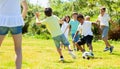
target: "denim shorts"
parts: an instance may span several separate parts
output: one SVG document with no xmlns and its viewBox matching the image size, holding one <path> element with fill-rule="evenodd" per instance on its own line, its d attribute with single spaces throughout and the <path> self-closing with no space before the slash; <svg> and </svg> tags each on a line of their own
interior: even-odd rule
<svg viewBox="0 0 120 69">
<path fill-rule="evenodd" d="M 80 36 L 78 35 L 76 35 L 75 39 L 74 36 L 76 34 L 72 34 L 72 40 L 74 37 L 74 40 L 72 41 L 77 42 L 79 40 Z"/>
<path fill-rule="evenodd" d="M 108 35 L 109 28 L 110 27 L 106 26 L 100 30 L 102 30 L 102 38 L 109 36 Z"/>
<path fill-rule="evenodd" d="M 60 48 L 60 43 L 61 41 L 64 46 L 69 46 L 70 44 L 64 34 L 61 34 L 61 35 L 54 37 L 53 38 L 55 44 L 57 48 Z"/>
<path fill-rule="evenodd" d="M 9 30 L 11 34 L 14 35 L 22 33 L 22 26 L 12 27 L 6 27 L 0 26 L 0 35 L 4 35 L 8 34 Z"/>
</svg>

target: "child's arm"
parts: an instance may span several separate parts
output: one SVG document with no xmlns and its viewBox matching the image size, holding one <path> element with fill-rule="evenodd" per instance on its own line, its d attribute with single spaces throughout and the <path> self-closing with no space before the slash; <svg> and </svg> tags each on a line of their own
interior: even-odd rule
<svg viewBox="0 0 120 69">
<path fill-rule="evenodd" d="M 68 25 L 65 30 L 64 32 L 64 34 L 69 27 L 69 25 Z"/>
<path fill-rule="evenodd" d="M 36 12 L 35 15 L 36 19 L 36 23 L 37 25 L 41 24 L 41 21 L 39 21 L 40 14 L 38 13 L 40 12 Z"/>
<path fill-rule="evenodd" d="M 74 36 L 73 39 L 74 40 L 77 35 L 78 35 L 79 31 L 77 31 Z"/>
<path fill-rule="evenodd" d="M 64 22 L 61 18 L 59 21 L 59 24 L 63 24 Z"/>
<path fill-rule="evenodd" d="M 23 8 L 22 15 L 22 16 L 24 19 L 27 13 L 28 7 L 28 6 L 26 2 L 26 0 L 23 0 L 21 4 Z"/>
</svg>

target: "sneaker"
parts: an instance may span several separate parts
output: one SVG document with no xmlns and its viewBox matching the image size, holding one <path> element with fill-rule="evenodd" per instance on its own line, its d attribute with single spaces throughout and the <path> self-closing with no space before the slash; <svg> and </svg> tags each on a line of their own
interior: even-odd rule
<svg viewBox="0 0 120 69">
<path fill-rule="evenodd" d="M 74 47 L 74 51 L 77 51 L 76 47 L 75 49 Z"/>
<path fill-rule="evenodd" d="M 110 49 L 110 53 L 112 53 L 114 46 L 111 46 Z"/>
<path fill-rule="evenodd" d="M 74 53 L 72 52 L 74 51 L 69 51 L 69 54 L 73 57 L 71 58 L 76 59 L 76 57 Z"/>
<path fill-rule="evenodd" d="M 61 58 L 58 60 L 63 61 L 64 61 L 64 58 Z"/>
<path fill-rule="evenodd" d="M 92 59 L 94 56 L 93 52 L 90 52 Z"/>
<path fill-rule="evenodd" d="M 104 53 L 105 52 L 107 51 L 111 49 L 107 47 L 104 49 Z"/>
</svg>

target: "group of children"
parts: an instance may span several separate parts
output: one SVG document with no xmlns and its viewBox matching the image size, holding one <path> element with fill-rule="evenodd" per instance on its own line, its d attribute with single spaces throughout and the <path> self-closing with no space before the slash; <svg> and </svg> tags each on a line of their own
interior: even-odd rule
<svg viewBox="0 0 120 69">
<path fill-rule="evenodd" d="M 92 41 L 93 37 L 93 33 L 91 29 L 92 25 L 93 22 L 90 22 L 90 18 L 88 15 L 85 19 L 84 16 L 81 14 L 79 14 L 75 12 L 72 14 L 72 18 L 71 20 L 69 16 L 64 16 L 66 17 L 62 20 L 56 16 L 52 14 L 52 9 L 50 8 L 45 8 L 44 12 L 47 17 L 43 20 L 39 20 L 39 13 L 37 13 L 35 14 L 36 18 L 36 24 L 42 24 L 46 25 L 47 28 L 50 33 L 51 34 L 55 44 L 58 52 L 60 56 L 60 60 L 62 60 L 63 62 L 64 58 L 61 49 L 61 44 L 62 44 L 68 48 L 68 52 L 75 60 L 76 56 L 70 46 L 70 44 L 68 40 L 68 36 L 69 30 L 70 30 L 73 42 L 74 50 L 76 50 L 76 46 L 78 50 L 81 50 L 81 52 L 85 52 L 84 44 L 86 43 L 89 49 L 91 54 L 94 56 L 93 52 Z M 12 34 L 14 41 L 16 57 L 16 62 L 15 60 L 16 65 L 16 69 L 21 69 L 22 61 L 22 30 L 22 26 L 24 26 L 24 23 L 23 18 L 25 18 L 27 11 L 27 5 L 26 0 L 0 0 L 0 47 L 1 45 L 3 40 L 6 34 L 10 31 L 11 35 Z M 100 10 L 100 14 L 96 22 L 99 22 L 100 23 L 100 27 L 102 31 L 102 38 L 106 45 L 104 51 L 106 51 L 110 50 L 110 53 L 112 53 L 114 46 L 111 46 L 108 41 L 107 34 L 108 36 L 109 26 L 109 20 L 112 24 L 113 23 L 108 14 L 106 12 L 105 14 L 106 8 L 102 7 Z M 20 4 L 22 4 L 23 10 L 21 16 L 21 8 Z M 62 24 L 62 26 L 60 29 L 60 25 L 58 24 Z M 80 35 L 82 36 L 80 39 Z M 98 23 L 94 23 L 96 24 Z M 81 47 L 82 46 L 84 47 Z"/>
<path fill-rule="evenodd" d="M 92 24 L 94 24 L 98 25 L 98 21 L 100 24 L 100 29 L 102 26 L 102 38 L 106 45 L 106 48 L 103 50 L 106 51 L 110 50 L 110 53 L 112 53 L 114 47 L 110 45 L 107 38 L 108 32 L 108 24 L 109 26 L 108 22 L 110 21 L 110 17 L 105 12 L 105 7 L 103 7 L 99 10 L 101 11 L 99 12 L 104 11 L 104 14 L 100 13 L 98 20 L 95 22 L 91 22 L 90 20 L 90 16 L 86 16 L 84 19 L 84 16 L 81 14 L 79 14 L 75 12 L 72 15 L 72 19 L 70 19 L 70 16 L 65 16 L 62 20 L 56 16 L 52 14 L 52 9 L 50 8 L 45 8 L 45 11 L 44 12 L 47 17 L 47 18 L 41 21 L 39 21 L 39 16 L 40 16 L 37 12 L 36 15 L 36 23 L 39 24 L 45 24 L 48 30 L 51 34 L 55 43 L 55 44 L 57 48 L 57 50 L 60 56 L 60 60 L 64 60 L 64 58 L 61 51 L 61 46 L 60 48 L 61 43 L 68 48 L 68 50 L 70 54 L 73 58 L 76 58 L 75 54 L 73 52 L 70 47 L 70 42 L 69 44 L 68 38 L 69 30 L 70 30 L 73 42 L 74 50 L 76 50 L 76 48 L 82 52 L 83 53 L 85 52 L 85 48 L 84 45 L 87 44 L 87 48 L 88 46 L 90 52 L 93 57 L 94 57 L 93 50 L 92 42 L 93 38 L 93 33 L 91 29 L 92 28 Z M 60 30 L 60 25 L 58 24 L 62 24 L 62 26 Z M 106 24 L 107 21 L 107 26 Z M 80 37 L 81 34 L 81 39 Z"/>
</svg>

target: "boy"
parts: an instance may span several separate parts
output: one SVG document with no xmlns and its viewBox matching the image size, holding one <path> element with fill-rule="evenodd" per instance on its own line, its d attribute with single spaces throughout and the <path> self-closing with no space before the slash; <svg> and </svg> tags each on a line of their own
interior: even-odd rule
<svg viewBox="0 0 120 69">
<path fill-rule="evenodd" d="M 22 65 L 22 26 L 24 26 L 24 23 L 23 18 L 25 18 L 27 11 L 27 5 L 26 0 L 0 0 L 0 47 L 1 45 L 3 40 L 6 34 L 10 31 L 10 32 L 12 35 L 14 42 L 16 57 L 16 62 L 15 60 L 16 68 L 17 69 L 21 69 Z M 21 13 L 21 5 L 19 4 L 22 4 L 23 9 L 22 16 Z"/>
<path fill-rule="evenodd" d="M 90 21 L 90 16 L 86 16 L 85 19 L 86 21 Z"/>
<path fill-rule="evenodd" d="M 47 18 L 41 21 L 38 20 L 39 16 L 40 15 L 36 13 L 36 23 L 39 24 L 45 24 L 48 30 L 51 34 L 55 43 L 57 50 L 60 56 L 60 60 L 63 61 L 64 59 L 60 46 L 60 42 L 62 42 L 63 45 L 64 43 L 64 46 L 67 46 L 69 53 L 72 57 L 72 58 L 76 58 L 75 54 L 73 52 L 70 47 L 70 45 L 68 41 L 62 32 L 60 28 L 59 21 L 60 20 L 57 16 L 53 15 L 52 14 L 52 9 L 50 8 L 45 8 L 44 12 L 47 17 Z"/>
<path fill-rule="evenodd" d="M 109 22 L 113 23 L 111 19 L 110 20 L 110 16 L 106 13 L 106 8 L 105 7 L 101 7 L 100 10 L 100 15 L 98 17 L 97 22 L 100 22 L 100 28 L 102 32 L 102 38 L 105 43 L 106 47 L 104 50 L 104 52 L 110 50 L 110 53 L 112 53 L 114 46 L 111 46 L 109 42 L 108 41 L 108 36 L 109 26 Z"/>
<path fill-rule="evenodd" d="M 85 21 L 84 18 L 84 16 L 81 14 L 80 13 L 77 17 L 77 19 L 80 23 L 78 27 L 77 31 L 73 39 L 76 37 L 76 34 L 77 36 L 80 30 L 83 36 L 76 44 L 76 45 L 81 51 L 82 52 L 84 53 L 86 51 L 80 46 L 82 45 L 86 43 L 87 43 L 87 45 L 89 48 L 91 54 L 94 58 L 92 43 L 93 35 L 93 33 L 91 29 L 91 24 L 93 24 L 89 21 Z"/>
<path fill-rule="evenodd" d="M 77 12 L 73 12 L 72 17 L 73 19 L 70 20 L 68 28 L 69 26 L 72 38 L 72 40 L 77 30 L 77 28 L 79 24 L 78 20 L 77 22 L 77 17 L 78 13 Z M 76 35 L 76 36 L 73 41 L 73 46 L 75 51 L 76 50 L 75 43 L 76 42 L 79 40 L 79 35 Z"/>
</svg>

